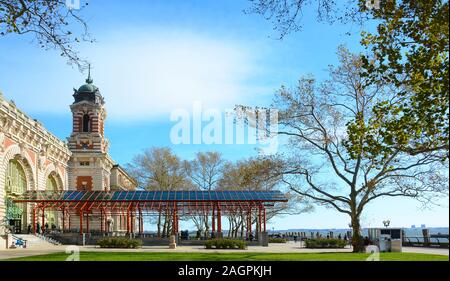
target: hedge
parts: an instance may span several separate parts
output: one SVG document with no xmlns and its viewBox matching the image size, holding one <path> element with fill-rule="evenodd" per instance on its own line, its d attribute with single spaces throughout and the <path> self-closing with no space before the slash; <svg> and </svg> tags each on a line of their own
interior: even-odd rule
<svg viewBox="0 0 450 281">
<path fill-rule="evenodd" d="M 141 240 L 125 238 L 121 237 L 111 237 L 109 238 L 105 238 L 101 239 L 96 243 L 102 248 L 139 248 L 143 245 Z"/>
<path fill-rule="evenodd" d="M 344 248 L 347 244 L 347 242 L 343 240 L 339 239 L 333 239 L 329 238 L 331 239 L 307 239 L 305 242 L 306 248 Z"/>
<path fill-rule="evenodd" d="M 205 242 L 205 248 L 208 249 L 246 249 L 247 246 L 245 242 L 241 240 L 232 239 L 224 238 L 219 238 L 217 239 L 212 239 Z"/>
<path fill-rule="evenodd" d="M 286 243 L 287 241 L 286 239 L 280 238 L 269 238 L 269 243 Z"/>
</svg>

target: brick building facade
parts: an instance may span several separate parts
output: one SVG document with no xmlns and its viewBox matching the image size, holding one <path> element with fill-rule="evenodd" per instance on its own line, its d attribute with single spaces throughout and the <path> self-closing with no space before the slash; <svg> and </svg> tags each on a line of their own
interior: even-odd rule
<svg viewBox="0 0 450 281">
<path fill-rule="evenodd" d="M 104 134 L 104 123 L 107 116 L 103 98 L 90 76 L 79 89 L 74 89 L 74 102 L 70 107 L 73 117 L 72 132 L 66 141 L 61 140 L 45 129 L 39 121 L 33 119 L 17 108 L 14 102 L 5 100 L 0 92 L 0 234 L 4 234 L 6 226 L 14 222 L 24 233 L 27 229 L 33 208 L 33 204 L 16 204 L 11 201 L 27 190 L 44 190 L 56 192 L 62 190 L 135 190 L 136 182 L 118 165 L 113 161 L 108 152 L 109 143 Z M 47 224 L 61 228 L 61 215 L 57 212 L 49 212 L 46 216 Z M 126 227 L 121 223 L 123 219 L 119 215 L 110 216 L 112 231 L 121 231 Z M 96 217 L 89 217 L 91 229 L 99 227 Z M 76 227 L 78 218 L 74 217 L 72 224 Z"/>
</svg>

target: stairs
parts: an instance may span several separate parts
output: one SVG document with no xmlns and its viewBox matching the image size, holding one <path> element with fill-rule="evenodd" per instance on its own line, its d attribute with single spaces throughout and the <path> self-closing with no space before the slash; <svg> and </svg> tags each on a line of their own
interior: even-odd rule
<svg viewBox="0 0 450 281">
<path fill-rule="evenodd" d="M 23 239 L 21 240 L 26 240 L 27 247 L 33 247 L 45 245 L 45 246 L 54 245 L 61 245 L 61 243 L 51 238 L 46 237 L 38 234 L 37 235 L 29 234 L 14 234 L 14 237 L 9 237 L 15 240 L 18 238 Z"/>
</svg>

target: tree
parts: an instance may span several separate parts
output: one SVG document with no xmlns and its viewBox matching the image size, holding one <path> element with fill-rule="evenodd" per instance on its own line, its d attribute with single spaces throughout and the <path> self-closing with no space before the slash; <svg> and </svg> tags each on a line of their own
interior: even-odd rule
<svg viewBox="0 0 450 281">
<path fill-rule="evenodd" d="M 187 177 L 185 168 L 182 161 L 168 148 L 151 148 L 138 155 L 133 158 L 132 163 L 127 165 L 127 169 L 133 177 L 137 179 L 139 186 L 149 190 L 162 190 L 166 191 L 181 190 L 188 190 L 193 188 L 191 183 Z M 161 209 L 157 218 L 157 233 L 158 237 L 166 237 L 170 234 L 171 226 L 170 214 Z"/>
<path fill-rule="evenodd" d="M 414 198 L 426 203 L 432 202 L 436 196 L 448 195 L 448 183 L 447 178 L 448 160 L 443 162 L 438 151 L 432 151 L 412 156 L 401 149 L 379 153 L 374 153 L 373 143 L 378 143 L 382 136 L 378 131 L 370 129 L 371 123 L 376 116 L 373 112 L 373 108 L 381 100 L 389 99 L 392 94 L 391 85 L 380 83 L 367 83 L 368 78 L 361 75 L 363 64 L 360 55 L 351 54 L 347 49 L 340 47 L 338 52 L 341 65 L 337 67 L 330 67 L 330 80 L 319 83 L 312 77 L 302 77 L 297 87 L 293 89 L 281 88 L 276 94 L 273 106 L 279 110 L 279 135 L 289 137 L 289 156 L 284 157 L 284 163 L 280 172 L 283 176 L 283 181 L 292 190 L 313 203 L 325 205 L 349 216 L 353 232 L 352 244 L 355 252 L 363 251 L 362 243 L 360 219 L 365 207 L 376 199 L 390 197 L 407 197 Z"/>
<path fill-rule="evenodd" d="M 387 1 L 377 9 L 367 10 L 379 23 L 375 33 L 363 33 L 363 44 L 369 51 L 372 60 L 367 55 L 363 56 L 363 75 L 369 78 L 369 84 L 379 80 L 394 85 L 392 99 L 381 100 L 374 108 L 374 121 L 370 126 L 372 130 L 377 130 L 382 140 L 378 143 L 381 153 L 388 149 L 391 153 L 399 149 L 411 155 L 427 152 L 439 151 L 443 161 L 448 158 L 449 142 L 449 6 L 447 1 L 433 0 L 422 1 L 405 0 L 401 1 Z"/>
<path fill-rule="evenodd" d="M 266 20 L 272 21 L 274 28 L 279 34 L 279 38 L 282 39 L 292 32 L 296 32 L 302 30 L 302 18 L 303 14 L 308 8 L 312 7 L 317 14 L 318 21 L 322 21 L 332 23 L 336 20 L 346 22 L 349 18 L 356 21 L 361 22 L 363 15 L 357 12 L 358 2 L 365 3 L 366 0 L 346 0 L 344 6 L 344 12 L 338 9 L 337 2 L 343 5 L 344 1 L 328 0 L 249 0 L 251 6 L 244 12 L 251 13 L 261 14 Z"/>
<path fill-rule="evenodd" d="M 378 131 L 380 138 L 377 143 L 380 153 L 387 149 L 391 153 L 399 148 L 413 156 L 423 152 L 438 151 L 445 162 L 449 154 L 449 8 L 448 1 L 436 0 L 396 0 L 384 1 L 348 0 L 340 10 L 335 0 L 318 0 L 314 1 L 298 0 L 250 0 L 252 5 L 249 11 L 260 14 L 273 21 L 282 38 L 291 32 L 301 30 L 302 15 L 309 5 L 315 5 L 319 20 L 325 20 L 331 23 L 335 20 L 357 22 L 361 24 L 373 21 L 377 27 L 375 32 L 362 32 L 362 44 L 368 49 L 368 54 L 363 55 L 363 66 L 361 70 L 364 76 L 368 77 L 367 84 L 382 80 L 397 87 L 390 88 L 393 92 L 392 99 L 381 100 L 373 109 L 375 116 L 371 128 Z"/>
<path fill-rule="evenodd" d="M 87 3 L 78 9 L 74 9 L 66 6 L 66 0 L 0 0 L 0 36 L 5 36 L 9 34 L 17 34 L 21 35 L 28 34 L 32 34 L 36 40 L 36 42 L 42 49 L 55 49 L 60 51 L 61 55 L 67 59 L 69 64 L 76 64 L 80 69 L 84 69 L 86 62 L 79 57 L 77 52 L 72 45 L 83 41 L 94 42 L 88 31 L 87 23 L 80 17 L 79 12 L 89 4 Z M 77 36 L 76 33 L 76 26 L 82 27 Z"/>
<path fill-rule="evenodd" d="M 185 162 L 186 171 L 188 176 L 198 190 L 209 191 L 215 190 L 219 181 L 222 176 L 222 172 L 223 166 L 225 162 L 220 153 L 216 152 L 198 152 L 195 159 L 189 162 Z M 207 237 L 210 227 L 209 221 L 209 217 L 207 213 L 201 215 L 191 216 L 198 230 L 202 232 L 204 230 Z"/>
</svg>

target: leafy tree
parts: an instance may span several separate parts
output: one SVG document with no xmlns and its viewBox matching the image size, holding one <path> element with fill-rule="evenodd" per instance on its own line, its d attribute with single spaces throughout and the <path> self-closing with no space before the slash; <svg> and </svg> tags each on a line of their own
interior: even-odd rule
<svg viewBox="0 0 450 281">
<path fill-rule="evenodd" d="M 330 80 L 319 83 L 312 77 L 302 77 L 294 90 L 283 87 L 277 92 L 273 107 L 279 110 L 279 135 L 289 137 L 289 153 L 279 167 L 279 173 L 283 175 L 283 180 L 292 190 L 313 203 L 325 205 L 349 216 L 353 232 L 353 250 L 358 252 L 363 250 L 362 243 L 360 219 L 365 207 L 378 198 L 395 197 L 405 197 L 414 198 L 428 204 L 439 196 L 448 195 L 448 160 L 443 162 L 438 151 L 411 155 L 399 148 L 395 150 L 386 150 L 381 153 L 374 152 L 374 147 L 384 137 L 379 131 L 371 129 L 373 118 L 377 118 L 373 109 L 383 100 L 389 99 L 392 95 L 391 86 L 381 81 L 375 84 L 367 82 L 369 78 L 362 75 L 363 62 L 360 55 L 352 54 L 342 46 L 338 51 L 340 62 L 339 67 L 330 67 Z"/>
<path fill-rule="evenodd" d="M 384 1 L 379 9 L 373 9 L 368 11 L 378 23 L 376 33 L 363 33 L 363 44 L 368 48 L 373 59 L 363 56 L 363 75 L 369 78 L 369 83 L 376 83 L 382 81 L 393 85 L 391 99 L 382 100 L 374 108 L 374 117 L 370 125 L 371 130 L 377 131 L 381 138 L 374 147 L 377 154 L 391 153 L 399 149 L 412 155 L 437 151 L 443 160 L 448 159 L 449 138 L 449 3 L 437 0 L 417 1 Z"/>
<path fill-rule="evenodd" d="M 273 21 L 282 38 L 291 32 L 301 30 L 302 13 L 311 5 L 317 10 L 319 20 L 331 22 L 338 20 L 342 22 L 374 23 L 377 29 L 373 32 L 362 32 L 362 44 L 368 49 L 368 54 L 363 55 L 363 66 L 361 70 L 364 76 L 368 77 L 366 83 L 376 83 L 382 81 L 393 85 L 391 99 L 381 100 L 373 109 L 375 115 L 370 126 L 381 138 L 375 143 L 373 153 L 391 153 L 399 148 L 413 156 L 423 152 L 440 151 L 440 157 L 444 160 L 448 158 L 449 141 L 449 6 L 448 1 L 436 0 L 375 0 L 371 1 L 361 0 L 351 0 L 344 2 L 329 0 L 250 0 L 252 5 L 249 11 L 260 14 Z M 348 149 L 358 149 L 349 145 Z"/>
<path fill-rule="evenodd" d="M 87 3 L 77 9 L 72 9 L 66 6 L 66 0 L 0 0 L 0 36 L 5 36 L 9 34 L 20 34 L 18 35 L 30 34 L 34 37 L 38 46 L 44 49 L 55 49 L 60 51 L 61 56 L 67 58 L 69 64 L 76 64 L 80 69 L 84 69 L 86 62 L 78 56 L 78 52 L 74 48 L 73 44 L 83 41 L 93 42 L 93 40 L 88 32 L 88 28 L 86 23 L 78 13 L 89 4 Z M 78 33 L 74 31 L 80 29 Z"/>
</svg>

